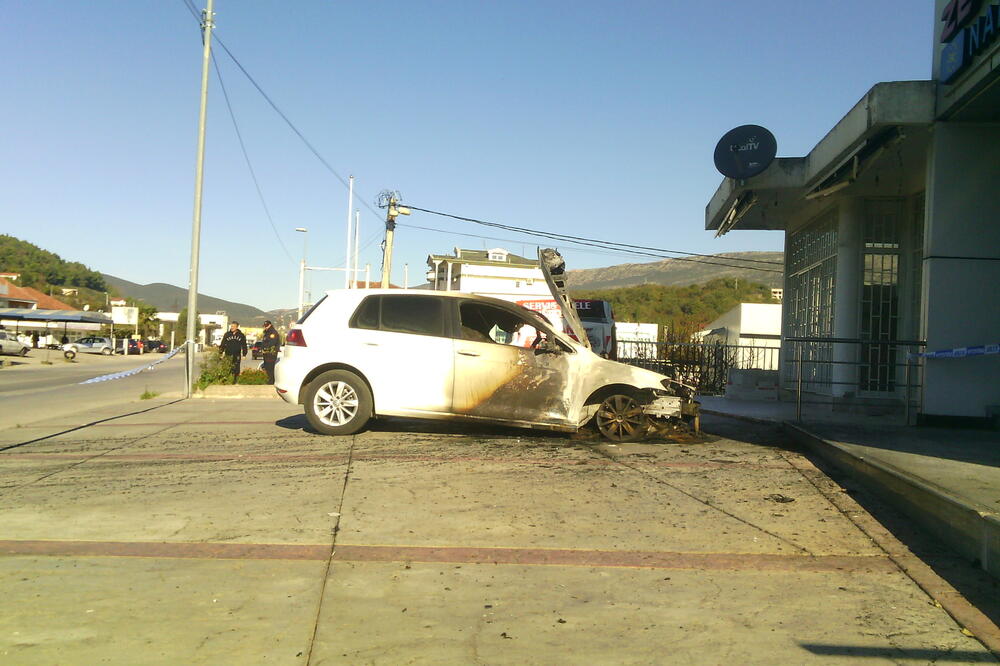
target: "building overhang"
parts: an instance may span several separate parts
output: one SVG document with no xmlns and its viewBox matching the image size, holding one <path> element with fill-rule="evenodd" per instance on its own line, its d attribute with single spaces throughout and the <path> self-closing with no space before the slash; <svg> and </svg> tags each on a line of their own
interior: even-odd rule
<svg viewBox="0 0 1000 666">
<path fill-rule="evenodd" d="M 831 195 L 838 193 L 857 195 L 867 194 L 886 180 L 873 170 L 891 152 L 898 157 L 893 168 L 900 172 L 897 179 L 913 178 L 918 169 L 906 168 L 925 159 L 928 131 L 934 121 L 935 89 L 933 81 L 882 82 L 874 86 L 806 156 L 778 158 L 765 172 L 746 180 L 724 179 L 706 207 L 705 228 L 721 235 L 733 229 L 762 230 L 783 230 L 793 217 Z"/>
</svg>

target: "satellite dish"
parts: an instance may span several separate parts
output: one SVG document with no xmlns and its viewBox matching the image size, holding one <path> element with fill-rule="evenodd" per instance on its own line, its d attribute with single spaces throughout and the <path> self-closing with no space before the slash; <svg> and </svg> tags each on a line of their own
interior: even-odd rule
<svg viewBox="0 0 1000 666">
<path fill-rule="evenodd" d="M 758 125 L 744 125 L 729 131 L 720 140 L 715 148 L 714 159 L 715 166 L 724 176 L 740 180 L 744 180 L 762 173 L 774 160 L 777 148 L 776 139 L 770 131 Z"/>
</svg>

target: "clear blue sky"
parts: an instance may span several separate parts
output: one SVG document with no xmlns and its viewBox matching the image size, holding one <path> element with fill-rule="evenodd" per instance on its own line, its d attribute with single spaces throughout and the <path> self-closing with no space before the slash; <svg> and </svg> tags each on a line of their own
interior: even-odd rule
<svg viewBox="0 0 1000 666">
<path fill-rule="evenodd" d="M 722 180 L 711 162 L 715 143 L 729 128 L 748 123 L 763 124 L 777 135 L 779 156 L 804 156 L 875 82 L 930 78 L 933 0 L 811 0 L 595 2 L 589 0 L 356 2 L 215 0 L 217 35 L 329 164 L 343 176 L 355 174 L 357 194 L 371 206 L 380 189 L 396 189 L 412 205 L 523 227 L 701 253 L 782 249 L 781 232 L 734 232 L 718 240 L 704 230 L 704 207 Z M 198 26 L 182 0 L 72 1 L 12 0 L 4 4 L 0 78 L 4 83 L 0 176 L 1 231 L 130 281 L 188 285 L 201 50 Z M 268 221 L 245 162 L 214 70 L 210 92 L 199 291 L 267 309 L 295 306 L 303 236 L 293 229 L 307 226 L 309 263 L 332 266 L 343 262 L 348 193 L 269 106 L 219 47 L 214 51 L 252 162 L 284 250 Z M 402 282 L 402 264 L 408 263 L 411 284 L 422 281 L 427 254 L 488 246 L 533 253 L 537 240 L 424 214 L 415 214 L 401 223 L 505 239 L 489 240 L 399 227 L 392 280 Z M 362 206 L 363 263 L 379 271 L 381 221 Z M 571 269 L 653 261 L 563 248 Z M 313 276 L 312 291 L 343 286 L 342 273 Z"/>
</svg>

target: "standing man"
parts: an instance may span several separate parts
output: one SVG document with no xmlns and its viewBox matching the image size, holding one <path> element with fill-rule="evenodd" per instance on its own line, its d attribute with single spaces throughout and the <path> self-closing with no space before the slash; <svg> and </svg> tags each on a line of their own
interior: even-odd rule
<svg viewBox="0 0 1000 666">
<path fill-rule="evenodd" d="M 268 384 L 273 385 L 275 380 L 274 371 L 281 342 L 280 336 L 274 328 L 269 320 L 264 321 L 264 328 L 261 343 L 261 350 L 263 357 L 263 368 L 267 374 L 268 378 Z"/>
<path fill-rule="evenodd" d="M 246 338 L 243 332 L 239 330 L 239 323 L 235 321 L 230 323 L 230 329 L 223 337 L 220 343 L 220 353 L 224 354 L 229 357 L 232 363 L 233 383 L 235 384 L 240 371 L 241 358 L 247 355 L 247 351 Z"/>
</svg>

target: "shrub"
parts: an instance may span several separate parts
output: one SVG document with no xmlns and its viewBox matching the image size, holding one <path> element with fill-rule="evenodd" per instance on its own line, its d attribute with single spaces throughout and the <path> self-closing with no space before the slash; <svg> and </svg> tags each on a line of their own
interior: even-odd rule
<svg viewBox="0 0 1000 666">
<path fill-rule="evenodd" d="M 258 369 L 248 369 L 242 371 L 238 377 L 237 384 L 246 385 L 264 385 L 268 383 L 268 377 L 265 371 Z"/>
<path fill-rule="evenodd" d="M 226 355 L 210 352 L 204 358 L 201 364 L 201 374 L 196 383 L 196 387 L 203 391 L 207 386 L 221 384 L 231 384 L 233 381 L 232 369 L 233 370 L 231 359 Z"/>
</svg>

